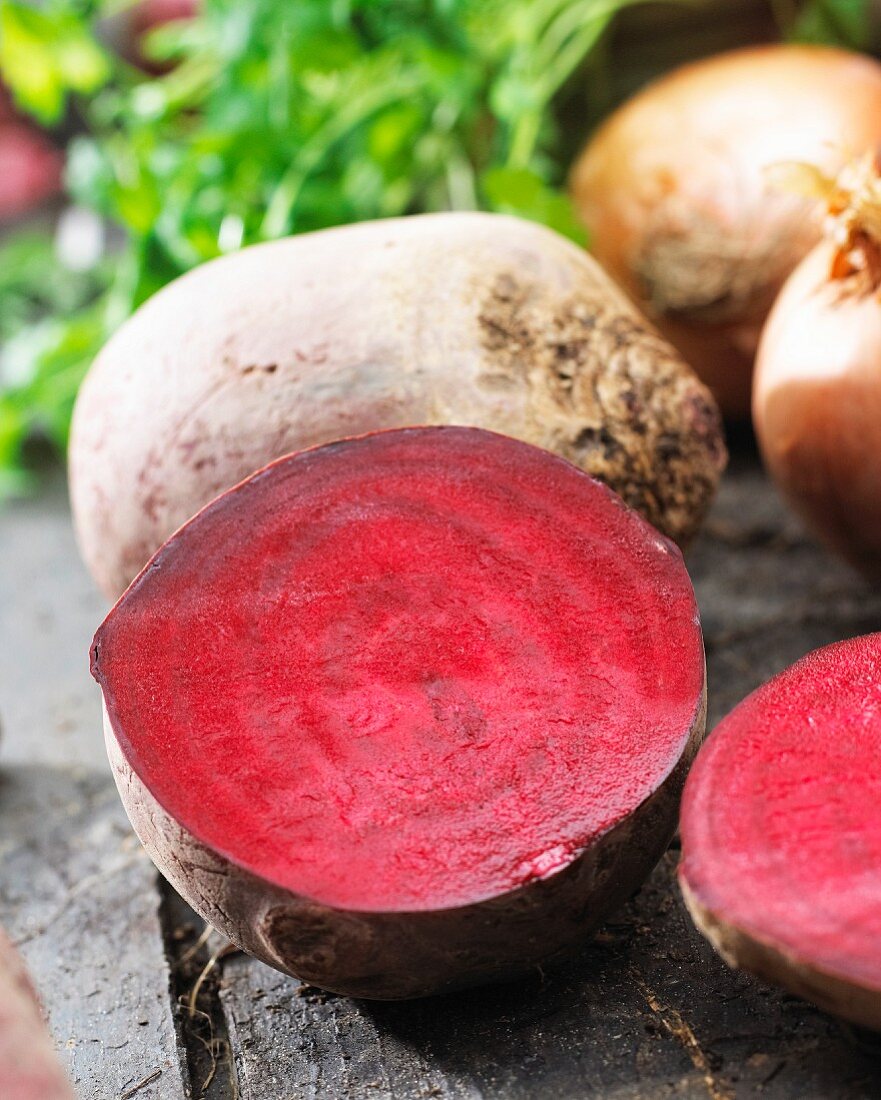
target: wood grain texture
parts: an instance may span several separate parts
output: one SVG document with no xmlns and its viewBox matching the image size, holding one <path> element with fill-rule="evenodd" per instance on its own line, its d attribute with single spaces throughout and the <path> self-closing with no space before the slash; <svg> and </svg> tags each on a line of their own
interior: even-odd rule
<svg viewBox="0 0 881 1100">
<path fill-rule="evenodd" d="M 183 1100 L 188 1091 L 173 1021 L 168 969 L 159 925 L 157 875 L 130 831 L 111 780 L 105 775 L 53 770 L 43 766 L 15 766 L 3 770 L 0 789 L 0 919 L 23 955 L 40 996 L 62 1061 L 80 1100 L 130 1100 Z"/>
<path fill-rule="evenodd" d="M 319 993 L 241 956 L 227 965 L 221 997 L 227 1015 L 242 1097 L 266 1100 L 346 1098 L 373 1100 L 581 1098 L 614 1096 L 615 1100 L 645 1100 L 676 1096 L 721 1100 L 758 1095 L 796 1100 L 809 1097 L 850 1100 L 881 1095 L 881 1061 L 856 1046 L 853 1032 L 801 1002 L 728 970 L 688 922 L 672 879 L 677 853 L 671 851 L 638 897 L 574 961 L 522 982 L 407 1004 L 368 1004 Z"/>
<path fill-rule="evenodd" d="M 851 569 L 819 548 L 803 531 L 799 523 L 788 514 L 761 469 L 752 449 L 740 442 L 705 530 L 686 560 L 698 595 L 708 661 L 708 731 L 751 690 L 811 650 L 841 639 L 881 629 L 881 590 L 872 591 Z"/>
<path fill-rule="evenodd" d="M 613 1097 L 617 1100 L 653 1100 L 665 1097 L 855 1100 L 881 1095 L 881 1046 L 800 1001 L 729 970 L 690 924 L 672 877 L 678 854 L 673 848 L 644 889 L 574 960 L 523 982 L 402 1005 L 375 1005 L 322 994 L 240 955 L 226 963 L 220 995 L 234 1051 L 241 1095 L 248 1100 L 326 1100 L 336 1097 L 371 1100 L 579 1098 Z M 881 627 L 881 596 L 871 594 L 853 574 L 817 549 L 785 514 L 747 444 L 735 459 L 705 534 L 689 556 L 706 633 L 712 723 L 768 676 L 819 644 Z"/>
<path fill-rule="evenodd" d="M 0 761 L 93 767 L 103 771 L 106 767 L 101 729 L 100 700 L 88 675 L 88 642 L 106 612 L 106 602 L 96 591 L 77 554 L 62 475 L 54 473 L 38 497 L 5 505 L 0 516 Z"/>
<path fill-rule="evenodd" d="M 70 1085 L 59 1064 L 53 1044 L 46 1028 L 42 1007 L 23 962 L 0 928 L 0 1094 L 14 1097 L 18 1100 L 72 1100 L 73 1094 Z"/>
<path fill-rule="evenodd" d="M 218 963 L 219 982 L 205 981 L 198 1007 L 214 1018 L 213 1030 L 233 1047 L 234 1074 L 222 1053 L 209 1087 L 208 1100 L 572 1100 L 576 1098 L 724 1100 L 870 1100 L 881 1095 L 881 1041 L 849 1028 L 795 998 L 729 971 L 690 925 L 674 885 L 675 848 L 643 889 L 573 961 L 518 983 L 407 1004 L 368 1004 L 318 993 L 239 954 Z M 12 758 L 41 760 L 42 767 L 7 766 L 0 773 L 0 918 L 19 942 L 49 1011 L 51 1026 L 80 1100 L 177 1100 L 188 1095 L 187 1059 L 177 1046 L 172 1008 L 219 946 L 215 938 L 181 970 L 180 964 L 203 925 L 185 906 L 167 903 L 161 923 L 155 875 L 130 834 L 104 764 L 91 773 L 45 767 L 55 750 L 66 763 L 76 748 L 92 765 L 100 739 L 98 697 L 87 681 L 86 656 L 90 631 L 100 616 L 99 601 L 87 594 L 73 551 L 62 497 L 57 494 L 11 509 L 0 526 L 0 624 L 15 628 L 13 653 L 0 662 L 0 703 Z M 750 450 L 741 447 L 704 535 L 689 557 L 701 607 L 707 644 L 711 723 L 750 690 L 814 646 L 881 627 L 881 597 L 816 548 L 784 514 Z M 184 1030 L 198 1098 L 211 1063 L 203 1056 L 208 1024 Z M 44 604 L 51 603 L 52 626 L 43 636 Z M 47 531 L 55 547 L 32 543 Z M 169 993 L 169 959 L 175 963 L 173 993 Z"/>
</svg>

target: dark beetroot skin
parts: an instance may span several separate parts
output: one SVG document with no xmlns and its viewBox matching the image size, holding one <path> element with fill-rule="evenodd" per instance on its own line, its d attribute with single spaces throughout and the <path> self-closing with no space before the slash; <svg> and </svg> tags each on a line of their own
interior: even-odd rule
<svg viewBox="0 0 881 1100">
<path fill-rule="evenodd" d="M 350 439 L 280 459 L 210 504 L 162 547 L 105 620 L 93 644 L 93 671 L 104 692 L 109 753 L 132 823 L 159 867 L 201 914 L 246 950 L 278 968 L 330 990 L 374 998 L 410 997 L 515 973 L 571 948 L 639 884 L 663 852 L 674 827 L 681 786 L 704 723 L 704 658 L 694 596 L 679 551 L 602 485 L 546 451 L 476 428 L 414 428 Z"/>
<path fill-rule="evenodd" d="M 696 923 L 731 965 L 743 967 L 855 1022 L 881 1030 L 881 633 L 830 646 L 814 652 L 752 694 L 722 722 L 701 751 L 684 790 L 681 826 L 683 854 L 679 880 Z"/>
</svg>

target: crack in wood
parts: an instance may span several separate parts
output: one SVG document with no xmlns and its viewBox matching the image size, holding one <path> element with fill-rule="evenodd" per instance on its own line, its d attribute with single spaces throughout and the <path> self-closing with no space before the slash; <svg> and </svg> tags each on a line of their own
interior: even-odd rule
<svg viewBox="0 0 881 1100">
<path fill-rule="evenodd" d="M 53 1035 L 81 1100 L 274 1100 L 428 1100 L 548 1100 L 552 1097 L 614 1096 L 620 1100 L 730 1097 L 765 1096 L 772 1100 L 875 1100 L 881 1096 L 881 1039 L 831 1019 L 795 998 L 728 969 L 692 927 L 674 885 L 675 857 L 669 854 L 649 881 L 582 952 L 548 972 L 546 981 L 464 992 L 434 1002 L 373 1006 L 318 993 L 243 956 L 224 961 L 222 980 L 207 976 L 191 1021 L 182 1005 L 220 941 L 214 932 L 198 943 L 204 924 L 157 877 L 127 826 L 95 738 L 95 702 L 82 666 L 83 643 L 104 611 L 77 569 L 61 484 L 54 494 L 15 507 L 0 525 L 0 555 L 11 567 L 0 575 L 0 635 L 18 639 L 0 664 L 0 701 L 5 729 L 0 787 L 0 916 L 21 944 L 46 1008 Z M 765 678 L 808 650 L 842 636 L 879 627 L 881 598 L 799 533 L 741 443 L 708 528 L 688 557 L 706 626 L 712 703 L 717 718 Z M 41 606 L 52 607 L 55 624 L 47 634 Z"/>
<path fill-rule="evenodd" d="M 714 1074 L 709 1058 L 702 1048 L 694 1032 L 677 1009 L 663 1004 L 657 995 L 634 967 L 629 967 L 631 976 L 643 996 L 652 1014 L 672 1037 L 682 1045 L 697 1071 L 701 1074 L 711 1100 L 734 1100 L 734 1091 L 718 1081 Z"/>
<path fill-rule="evenodd" d="M 171 974 L 171 997 L 176 1030 L 185 1054 L 195 1100 L 237 1100 L 239 1093 L 237 1077 L 226 1021 L 219 995 L 219 975 L 214 965 L 224 952 L 224 941 L 218 934 L 206 929 L 205 922 L 183 901 L 170 884 L 159 877 L 160 917 L 165 951 Z"/>
<path fill-rule="evenodd" d="M 158 1080 L 162 1073 L 162 1069 L 157 1069 L 144 1077 L 131 1088 L 120 1095 L 120 1100 L 129 1100 L 148 1085 Z"/>
<path fill-rule="evenodd" d="M 106 881 L 122 873 L 139 860 L 145 857 L 143 850 L 139 849 L 109 868 L 85 877 L 69 889 L 61 898 L 55 910 L 47 919 L 21 936 L 16 938 L 15 945 L 18 950 L 30 942 L 45 935 L 48 930 L 69 911 L 71 902 L 78 897 L 89 892 Z"/>
</svg>

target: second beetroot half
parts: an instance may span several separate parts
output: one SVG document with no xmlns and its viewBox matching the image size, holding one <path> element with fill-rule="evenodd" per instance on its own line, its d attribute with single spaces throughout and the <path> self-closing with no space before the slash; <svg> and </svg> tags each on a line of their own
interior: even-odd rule
<svg viewBox="0 0 881 1100">
<path fill-rule="evenodd" d="M 108 746 L 122 796 L 136 830 L 162 871 L 206 919 L 263 961 L 328 989 L 379 999 L 414 996 L 525 970 L 572 947 L 639 884 L 663 852 L 674 827 L 681 785 L 704 724 L 704 658 L 693 592 L 678 550 L 608 490 L 568 463 L 534 447 L 474 428 L 422 428 L 386 432 L 329 445 L 280 460 L 213 502 L 165 544 L 112 611 L 94 639 L 93 670 L 105 694 Z"/>
<path fill-rule="evenodd" d="M 750 971 L 858 1024 L 881 1030 L 881 720 L 881 633 L 844 641 L 812 652 L 743 700 L 717 727 L 699 756 L 685 789 L 681 826 L 683 859 L 678 876 L 693 920 L 728 963 Z"/>
</svg>

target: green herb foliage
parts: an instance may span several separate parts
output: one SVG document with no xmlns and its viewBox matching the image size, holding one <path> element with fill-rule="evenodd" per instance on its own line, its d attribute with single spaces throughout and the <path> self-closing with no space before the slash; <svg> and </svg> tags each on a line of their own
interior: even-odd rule
<svg viewBox="0 0 881 1100">
<path fill-rule="evenodd" d="M 517 213 L 581 239 L 562 185 L 562 144 L 553 109 L 566 85 L 595 52 L 616 12 L 640 0 L 202 0 L 199 17 L 153 30 L 140 45 L 161 75 L 150 75 L 107 45 L 131 17 L 117 0 L 0 0 L 0 71 L 20 107 L 47 125 L 62 125 L 79 133 L 69 145 L 67 185 L 75 201 L 124 230 L 124 244 L 94 270 L 78 276 L 59 268 L 48 236 L 29 234 L 0 245 L 0 456 L 0 494 L 22 487 L 21 451 L 24 441 L 37 432 L 63 450 L 77 384 L 100 345 L 120 322 L 166 282 L 204 261 L 247 244 L 357 220 L 455 208 Z M 782 16 L 791 31 L 804 37 L 846 38 L 863 28 L 864 0 L 819 0 Z"/>
<path fill-rule="evenodd" d="M 76 382 L 109 331 L 158 288 L 194 265 L 247 244 L 347 222 L 424 211 L 479 208 L 522 214 L 578 239 L 579 230 L 563 192 L 550 103 L 601 38 L 614 13 L 633 0 L 207 0 L 198 18 L 153 30 L 142 46 L 164 74 L 150 77 L 102 44 L 125 17 L 108 4 L 76 0 L 47 0 L 40 9 L 17 0 L 1 0 L 0 69 L 21 107 L 49 125 L 75 116 L 84 126 L 69 148 L 68 185 L 74 200 L 124 228 L 125 245 L 103 271 L 96 299 L 71 313 L 69 302 L 53 302 L 55 316 L 37 340 L 19 350 L 19 367 L 0 393 L 0 467 L 11 472 L 26 434 L 37 428 L 62 446 Z M 12 272 L 30 247 L 38 268 L 46 256 L 33 240 L 7 245 L 0 267 Z"/>
<path fill-rule="evenodd" d="M 100 298 L 110 280 L 104 263 L 84 273 L 67 270 L 58 260 L 52 235 L 46 230 L 26 229 L 8 239 L 0 248 L 0 430 L 0 498 L 25 491 L 33 484 L 20 458 L 24 442 L 37 433 L 63 452 L 74 398 L 84 370 L 105 332 L 104 313 Z"/>
<path fill-rule="evenodd" d="M 859 50 L 867 49 L 871 45 L 872 35 L 871 10 L 869 0 L 811 0 L 807 3 L 798 4 L 793 0 L 776 0 L 775 6 L 779 20 L 787 36 L 796 41 L 821 44 L 833 44 Z"/>
</svg>

